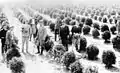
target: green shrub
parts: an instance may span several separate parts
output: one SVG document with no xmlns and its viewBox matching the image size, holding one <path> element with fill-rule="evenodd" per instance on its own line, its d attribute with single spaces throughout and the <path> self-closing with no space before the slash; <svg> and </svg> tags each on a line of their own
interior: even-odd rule
<svg viewBox="0 0 120 73">
<path fill-rule="evenodd" d="M 109 41 L 111 37 L 110 31 L 106 31 L 102 34 L 102 38 L 105 40 L 105 43 L 109 42 Z"/>
<path fill-rule="evenodd" d="M 91 26 L 93 23 L 92 19 L 88 18 L 87 18 L 85 22 L 85 24 Z"/>
<path fill-rule="evenodd" d="M 95 22 L 94 24 L 93 22 L 93 28 L 97 28 L 96 29 L 100 30 L 100 26 L 99 23 Z"/>
<path fill-rule="evenodd" d="M 88 56 L 89 61 L 90 60 L 94 60 L 97 59 L 97 55 L 99 54 L 99 50 L 98 47 L 92 44 L 88 46 L 86 51 Z"/>
<path fill-rule="evenodd" d="M 72 52 L 66 52 L 63 56 L 63 60 L 62 60 L 64 65 L 66 66 L 66 69 L 69 69 L 69 67 L 72 63 L 76 61 L 76 57 L 74 53 Z"/>
<path fill-rule="evenodd" d="M 83 34 L 86 35 L 90 33 L 90 26 L 86 25 L 83 27 Z"/>
<path fill-rule="evenodd" d="M 80 37 L 80 45 L 83 45 L 79 47 L 78 52 L 83 52 L 81 51 L 85 52 L 86 51 L 87 41 L 85 37 Z"/>
<path fill-rule="evenodd" d="M 118 51 L 120 52 L 120 36 L 117 36 L 112 39 L 113 48 Z"/>
<path fill-rule="evenodd" d="M 109 31 L 109 29 L 108 25 L 104 24 L 102 25 L 101 26 L 101 32 L 108 31 Z"/>
<path fill-rule="evenodd" d="M 111 51 L 107 50 L 109 51 L 104 51 L 102 57 L 102 62 L 107 66 L 105 67 L 109 67 L 108 68 L 112 66 L 112 64 L 115 64 L 116 62 L 116 58 L 115 54 Z"/>
<path fill-rule="evenodd" d="M 12 60 L 13 57 L 21 57 L 21 55 L 19 51 L 17 50 L 19 49 L 13 48 L 12 48 L 8 50 L 6 54 L 6 59 L 8 63 L 11 59 Z"/>
<path fill-rule="evenodd" d="M 72 65 L 71 63 L 70 69 L 71 73 L 83 73 L 83 69 L 84 69 L 82 65 L 79 61 L 74 62 Z"/>
<path fill-rule="evenodd" d="M 93 38 L 98 38 L 99 35 L 100 37 L 100 35 L 99 31 L 95 28 L 94 30 L 93 28 L 92 34 Z"/>
<path fill-rule="evenodd" d="M 10 62 L 10 68 L 12 72 L 13 73 L 25 73 L 25 65 L 23 61 L 22 62 L 21 58 L 17 58 L 16 57 L 12 58 L 12 60 Z"/>
<path fill-rule="evenodd" d="M 113 35 L 114 34 L 115 34 L 116 29 L 117 30 L 116 26 L 112 26 L 110 29 Z"/>
<path fill-rule="evenodd" d="M 94 66 L 89 66 L 85 69 L 84 73 L 98 73 L 98 67 Z"/>
</svg>

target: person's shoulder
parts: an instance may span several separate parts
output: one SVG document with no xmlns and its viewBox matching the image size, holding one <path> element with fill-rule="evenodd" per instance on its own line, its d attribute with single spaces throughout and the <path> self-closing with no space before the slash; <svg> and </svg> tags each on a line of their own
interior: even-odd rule
<svg viewBox="0 0 120 73">
<path fill-rule="evenodd" d="M 2 29 L 0 29 L 0 32 L 5 31 Z"/>
<path fill-rule="evenodd" d="M 10 34 L 11 33 L 9 29 L 7 32 L 7 34 Z"/>
<path fill-rule="evenodd" d="M 10 30 L 6 31 L 9 32 L 10 32 Z"/>
</svg>

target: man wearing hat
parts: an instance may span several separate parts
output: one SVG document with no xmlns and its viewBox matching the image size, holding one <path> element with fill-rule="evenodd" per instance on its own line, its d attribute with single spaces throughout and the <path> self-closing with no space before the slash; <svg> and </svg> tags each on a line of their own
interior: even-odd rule
<svg viewBox="0 0 120 73">
<path fill-rule="evenodd" d="M 0 37 L 2 46 L 1 51 L 3 58 L 3 60 L 5 56 L 4 55 L 5 51 L 6 53 L 5 47 L 4 49 L 6 39 L 7 27 L 6 25 L 2 25 L 2 27 L 0 31 Z"/>
<path fill-rule="evenodd" d="M 60 17 L 58 17 L 55 24 L 55 42 L 57 40 L 57 36 L 59 33 L 60 26 L 62 25 L 62 19 L 61 21 Z"/>
<path fill-rule="evenodd" d="M 24 54 L 24 46 L 26 43 L 26 51 L 28 54 L 28 47 L 29 43 L 30 31 L 30 24 L 29 26 L 27 21 L 26 20 L 22 27 L 22 51 Z"/>
<path fill-rule="evenodd" d="M 63 20 L 63 24 L 60 28 L 60 33 L 59 31 L 61 39 L 61 40 L 64 47 L 66 47 L 66 51 L 68 51 L 68 40 L 69 32 L 69 28 L 65 22 Z"/>
<path fill-rule="evenodd" d="M 30 19 L 29 24 L 30 24 L 31 32 L 30 37 L 30 42 L 33 34 L 33 36 L 35 42 L 35 38 L 37 34 L 37 25 L 35 23 L 35 19 Z"/>
<path fill-rule="evenodd" d="M 40 25 L 37 33 L 36 42 L 38 52 L 36 53 L 39 54 L 39 52 L 42 56 L 43 52 L 43 46 L 45 39 L 47 35 L 47 31 L 45 27 L 44 28 L 43 20 L 40 20 L 38 24 L 39 25 Z M 40 47 L 41 49 L 41 54 L 40 51 Z"/>
<path fill-rule="evenodd" d="M 15 34 L 14 36 L 14 32 L 13 29 L 14 31 L 14 26 L 10 26 L 10 29 L 7 31 L 6 36 L 6 42 L 5 42 L 7 46 L 7 49 L 10 49 L 13 43 L 13 41 Z"/>
</svg>

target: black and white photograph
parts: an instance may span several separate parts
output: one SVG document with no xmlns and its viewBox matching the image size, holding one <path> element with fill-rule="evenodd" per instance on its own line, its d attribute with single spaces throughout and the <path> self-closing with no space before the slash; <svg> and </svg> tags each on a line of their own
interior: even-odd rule
<svg viewBox="0 0 120 73">
<path fill-rule="evenodd" d="M 120 0 L 0 0 L 0 73 L 120 73 Z"/>
</svg>

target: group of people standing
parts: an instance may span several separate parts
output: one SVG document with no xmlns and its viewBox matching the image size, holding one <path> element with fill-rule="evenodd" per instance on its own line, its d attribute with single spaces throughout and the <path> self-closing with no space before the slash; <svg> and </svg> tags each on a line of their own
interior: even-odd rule
<svg viewBox="0 0 120 73">
<path fill-rule="evenodd" d="M 25 22 L 22 28 L 22 52 L 24 52 L 24 46 L 26 43 L 26 52 L 29 53 L 28 50 L 29 46 L 28 48 L 29 42 L 30 39 L 30 42 L 33 37 L 34 44 L 37 46 L 37 50 L 38 50 L 36 54 L 42 54 L 43 52 L 43 47 L 42 46 L 44 42 L 47 35 L 47 32 L 45 26 L 44 28 L 43 20 L 40 20 L 36 23 L 35 19 L 30 19 L 30 21 L 29 22 Z M 41 48 L 41 53 L 40 51 Z M 40 27 L 37 27 L 38 26 Z"/>
<path fill-rule="evenodd" d="M 18 40 L 15 36 L 14 33 L 13 29 L 14 31 L 14 26 L 10 26 L 8 22 L 7 21 L 3 23 L 1 28 L 0 31 L 0 36 L 2 48 L 1 46 L 1 52 L 3 57 L 3 61 L 2 59 L 3 62 L 5 58 L 5 54 L 9 48 L 10 49 L 12 46 L 13 48 L 13 45 L 17 45 L 18 44 Z M 17 47 L 18 46 L 16 46 L 16 47 Z"/>
<path fill-rule="evenodd" d="M 61 42 L 66 49 L 67 52 L 68 50 L 69 37 L 70 33 L 68 25 L 64 22 L 66 21 L 60 19 L 60 18 L 59 16 L 56 20 L 55 27 L 55 42 L 57 39 L 57 35 L 59 35 L 59 37 L 61 41 Z"/>
<path fill-rule="evenodd" d="M 33 22 L 35 22 L 35 19 L 31 19 L 30 21 L 25 21 L 21 29 L 22 29 L 21 33 L 22 31 L 22 46 L 21 50 L 22 48 L 22 53 L 25 53 L 25 43 L 26 45 L 26 53 L 30 53 L 28 52 L 29 46 L 29 40 L 31 41 L 32 36 L 33 38 L 34 43 L 37 47 L 37 51 L 38 50 L 36 54 L 40 54 L 38 53 L 42 54 L 43 53 L 43 49 L 42 46 L 44 42 L 47 35 L 47 32 L 45 26 L 44 28 L 43 20 L 38 21 L 37 24 Z M 3 25 L 2 23 L 2 26 L 0 30 L 0 34 L 1 44 L 2 45 L 1 48 L 1 53 L 3 58 L 2 62 L 6 61 L 5 60 L 5 54 L 8 50 L 9 49 L 13 47 L 13 46 L 17 48 L 20 48 L 16 45 L 18 45 L 18 41 L 19 41 L 15 35 L 14 34 L 14 26 L 9 26 L 11 25 L 7 22 L 6 21 Z M 40 51 L 41 48 L 41 53 Z M 38 26 L 40 27 L 37 27 Z"/>
<path fill-rule="evenodd" d="M 31 41 L 31 38 L 33 38 L 34 43 L 37 47 L 37 53 L 35 54 L 41 54 L 42 56 L 44 48 L 43 43 L 44 45 L 47 35 L 48 37 L 47 31 L 44 25 L 44 21 L 42 20 L 40 20 L 36 22 L 36 20 L 35 19 L 31 19 L 31 20 L 23 25 L 22 30 L 23 28 L 22 33 L 22 52 L 24 52 L 24 45 L 26 42 L 26 51 L 28 54 L 28 50 L 29 40 Z M 63 21 L 59 18 L 56 19 L 55 28 L 55 41 L 57 41 L 57 36 L 59 35 L 61 42 L 63 45 L 64 46 L 66 47 L 66 51 L 68 51 L 68 45 L 69 41 L 68 40 L 70 32 L 69 34 L 69 28 L 65 22 L 63 19 Z"/>
<path fill-rule="evenodd" d="M 30 53 L 28 52 L 29 46 L 29 40 L 30 42 L 33 37 L 34 44 L 37 46 L 37 50 L 36 54 L 41 54 L 42 56 L 44 48 L 43 43 L 44 45 L 47 36 L 48 36 L 46 28 L 45 29 L 43 20 L 40 20 L 36 22 L 36 20 L 34 19 L 30 19 L 29 21 L 25 21 L 23 25 L 22 26 L 22 32 L 21 30 L 22 34 L 22 53 L 25 53 L 25 43 L 26 45 L 26 53 Z M 5 53 L 8 51 L 6 50 L 11 48 L 13 44 L 17 46 L 18 42 L 18 41 L 15 36 L 14 33 L 14 26 L 9 27 L 8 25 L 10 24 L 6 22 L 6 24 L 3 24 L 1 29 L 0 32 L 1 35 L 0 36 L 1 41 L 2 45 L 2 55 L 4 59 Z M 57 35 L 59 35 L 62 43 L 64 47 L 65 45 L 66 49 L 67 51 L 68 49 L 68 41 L 69 33 L 69 29 L 66 23 L 63 22 L 65 21 L 61 21 L 59 17 L 56 22 L 55 29 L 55 41 L 57 41 Z"/>
</svg>

